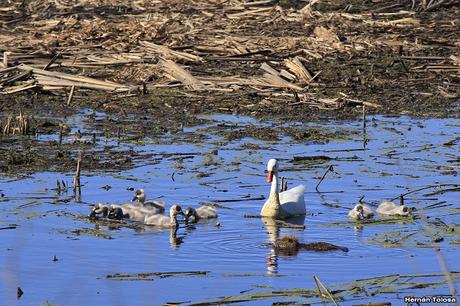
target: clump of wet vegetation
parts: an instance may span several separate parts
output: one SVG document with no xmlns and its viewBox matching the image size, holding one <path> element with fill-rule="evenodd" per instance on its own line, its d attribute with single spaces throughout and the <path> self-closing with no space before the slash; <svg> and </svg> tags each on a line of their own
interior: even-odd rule
<svg viewBox="0 0 460 306">
<path fill-rule="evenodd" d="M 347 139 L 357 135 L 356 132 L 345 130 L 337 130 L 315 127 L 295 125 L 285 125 L 280 126 L 275 123 L 271 125 L 261 124 L 256 125 L 254 124 L 241 125 L 235 124 L 219 124 L 209 127 L 200 129 L 201 132 L 213 133 L 218 136 L 222 136 L 228 141 L 240 140 L 246 138 L 251 138 L 255 140 L 266 141 L 278 141 L 285 137 L 289 137 L 292 141 L 299 142 L 305 142 L 323 144 L 327 143 L 330 141 L 341 139 Z M 246 142 L 241 146 L 243 146 L 249 149 L 254 148 L 263 148 L 263 145 Z"/>
<path fill-rule="evenodd" d="M 293 299 L 295 300 L 295 304 L 301 303 L 312 304 L 324 302 L 328 302 L 333 304 L 337 302 L 352 302 L 362 301 L 363 305 L 372 297 L 379 296 L 386 297 L 390 296 L 397 297 L 403 292 L 412 293 L 414 289 L 426 288 L 435 289 L 460 280 L 460 272 L 451 272 L 448 280 L 443 273 L 405 275 L 397 274 L 387 275 L 364 279 L 357 279 L 348 283 L 325 286 L 316 275 L 312 275 L 317 285 L 316 289 L 305 289 L 297 288 L 261 290 L 257 292 L 227 296 L 213 300 L 197 301 L 191 305 L 236 303 L 262 301 L 266 303 L 270 302 L 274 305 L 283 305 Z"/>
<path fill-rule="evenodd" d="M 322 128 L 318 128 L 298 126 L 288 126 L 286 127 L 280 127 L 278 130 L 283 134 L 290 137 L 295 141 L 306 141 L 314 143 L 324 144 L 330 141 L 340 139 L 344 139 L 352 137 L 358 135 L 349 131 L 343 130 L 329 130 Z"/>
<path fill-rule="evenodd" d="M 41 171 L 73 171 L 76 166 L 79 152 L 84 152 L 82 164 L 83 169 L 114 171 L 133 167 L 135 160 L 140 161 L 148 157 L 130 149 L 119 150 L 114 146 L 108 146 L 101 149 L 96 145 L 91 143 L 72 143 L 60 144 L 56 141 L 40 141 L 34 138 L 16 139 L 14 142 L 0 141 L 0 172 L 7 174 L 30 173 Z"/>
<path fill-rule="evenodd" d="M 247 125 L 245 127 L 227 130 L 223 132 L 224 137 L 229 141 L 237 140 L 248 137 L 260 140 L 269 141 L 274 141 L 279 140 L 279 137 L 277 131 L 271 127 L 260 127 L 252 125 Z"/>
<path fill-rule="evenodd" d="M 456 246 L 458 242 L 458 238 L 460 237 L 460 225 L 453 223 L 447 224 L 437 217 L 435 221 L 427 221 L 421 230 L 395 230 L 385 231 L 377 234 L 372 238 L 369 239 L 370 242 L 384 247 L 397 248 L 423 247 L 424 248 L 437 248 L 441 242 Z"/>
</svg>

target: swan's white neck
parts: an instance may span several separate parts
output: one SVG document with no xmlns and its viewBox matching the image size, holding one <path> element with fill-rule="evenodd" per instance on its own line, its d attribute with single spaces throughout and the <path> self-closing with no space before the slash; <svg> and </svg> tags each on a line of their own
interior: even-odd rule
<svg viewBox="0 0 460 306">
<path fill-rule="evenodd" d="M 278 175 L 277 171 L 273 171 L 271 186 L 269 197 L 267 201 L 262 209 L 261 214 L 264 217 L 269 217 L 278 218 L 283 217 L 282 214 L 281 205 L 279 197 Z"/>
<path fill-rule="evenodd" d="M 275 172 L 273 172 L 273 177 L 272 181 L 271 186 L 269 197 L 269 201 L 274 203 L 271 203 L 276 206 L 280 206 L 279 193 L 278 175 L 277 171 Z"/>
</svg>

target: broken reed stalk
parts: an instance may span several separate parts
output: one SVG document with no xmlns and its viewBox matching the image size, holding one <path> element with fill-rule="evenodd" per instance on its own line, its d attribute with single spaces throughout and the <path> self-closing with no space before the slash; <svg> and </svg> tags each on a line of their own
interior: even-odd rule
<svg viewBox="0 0 460 306">
<path fill-rule="evenodd" d="M 4 68 L 7 68 L 8 66 L 8 55 L 12 52 L 7 52 L 9 51 L 3 53 L 3 64 Z"/>
<path fill-rule="evenodd" d="M 79 157 L 77 160 L 77 166 L 76 173 L 74 177 L 74 193 L 76 193 L 80 194 L 80 178 L 81 166 L 82 156 L 80 151 Z"/>
<path fill-rule="evenodd" d="M 69 96 L 67 100 L 67 105 L 69 106 L 71 103 L 74 95 L 75 89 L 75 85 L 72 85 Z"/>
<path fill-rule="evenodd" d="M 5 127 L 3 129 L 3 135 L 7 135 L 10 134 L 11 122 L 12 118 L 10 115 L 7 119 L 7 121 Z"/>
<path fill-rule="evenodd" d="M 315 276 L 314 274 L 313 278 L 315 282 L 315 285 L 317 289 L 317 293 L 320 298 L 323 298 L 323 295 L 318 281 L 316 277 Z"/>
<path fill-rule="evenodd" d="M 22 112 L 20 112 L 18 117 L 17 115 L 16 119 L 18 120 L 18 130 L 20 134 L 25 135 L 26 135 L 27 131 L 27 117 L 22 114 Z"/>
<path fill-rule="evenodd" d="M 327 288 L 320 280 L 316 275 L 313 275 L 313 278 L 317 287 L 318 292 L 320 297 L 324 297 L 324 295 L 322 292 L 321 288 L 326 292 L 327 296 L 331 299 L 332 303 L 336 306 L 338 306 L 338 305 L 330 292 Z"/>
<path fill-rule="evenodd" d="M 17 133 L 21 135 L 27 135 L 27 134 L 29 130 L 29 118 L 20 112 L 18 116 L 16 117 L 17 123 L 15 120 L 14 121 L 12 116 L 8 116 L 5 126 L 3 128 L 3 135 L 14 135 Z"/>
<path fill-rule="evenodd" d="M 63 129 L 62 125 L 59 125 L 59 139 L 58 141 L 59 145 L 62 145 L 63 135 Z"/>
<path fill-rule="evenodd" d="M 363 127 L 363 131 L 365 134 L 366 128 L 366 109 L 364 103 L 362 106 L 362 113 Z"/>
<path fill-rule="evenodd" d="M 55 61 L 61 56 L 61 52 L 59 52 L 55 54 L 54 55 L 53 57 L 43 69 L 44 70 L 45 70 L 49 69 L 52 64 L 54 64 Z"/>
<path fill-rule="evenodd" d="M 363 132 L 362 130 L 363 138 L 363 149 L 365 149 L 368 142 L 368 141 L 366 133 L 367 122 L 366 121 L 366 107 L 363 103 L 362 108 L 362 112 L 363 128 L 362 126 Z"/>
<path fill-rule="evenodd" d="M 61 184 L 58 178 L 56 181 L 56 190 L 58 194 L 62 194 L 61 193 L 62 188 L 61 190 Z"/>
<path fill-rule="evenodd" d="M 333 172 L 334 170 L 332 165 L 329 165 L 329 166 L 326 171 L 323 175 L 318 183 L 315 188 L 316 191 L 319 192 L 318 188 L 319 186 L 325 178 L 328 172 Z"/>
</svg>

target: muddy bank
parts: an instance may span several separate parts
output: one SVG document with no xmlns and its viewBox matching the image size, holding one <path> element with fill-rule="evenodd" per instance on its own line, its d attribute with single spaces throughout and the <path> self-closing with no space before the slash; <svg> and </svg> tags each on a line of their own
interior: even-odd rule
<svg viewBox="0 0 460 306">
<path fill-rule="evenodd" d="M 204 130 L 189 137 L 190 142 L 206 139 L 207 133 L 222 134 L 227 142 L 245 137 L 272 142 L 288 135 L 292 140 L 322 143 L 348 135 L 333 131 L 321 131 L 300 127 L 277 127 L 280 123 L 356 118 L 362 115 L 364 104 L 367 114 L 402 114 L 415 116 L 460 117 L 460 62 L 457 52 L 460 45 L 458 23 L 459 7 L 449 2 L 435 7 L 424 7 L 422 2 L 401 2 L 389 4 L 385 1 L 366 3 L 355 1 L 323 1 L 310 5 L 300 4 L 296 1 L 228 2 L 218 5 L 203 1 L 185 2 L 171 1 L 161 2 L 139 1 L 134 5 L 124 1 L 85 2 L 85 6 L 67 6 L 62 2 L 46 1 L 11 2 L 9 7 L 0 13 L 0 52 L 5 56 L 0 72 L 0 151 L 2 172 L 45 170 L 72 170 L 79 151 L 85 152 L 84 165 L 93 169 L 121 169 L 132 166 L 137 154 L 129 150 L 101 144 L 101 140 L 133 143 L 149 137 L 150 141 L 183 132 L 184 128 L 206 123 L 199 115 L 219 113 L 244 115 L 273 121 L 274 127 L 222 126 Z M 107 113 L 108 117 L 87 116 L 91 132 L 68 131 L 63 121 L 86 108 Z M 11 125 L 8 120 L 24 115 L 32 120 L 25 131 L 23 124 Z M 54 135 L 52 139 L 39 139 L 46 134 Z M 261 144 L 246 143 L 246 147 L 256 147 Z M 59 142 L 60 133 L 65 136 L 64 143 Z"/>
<path fill-rule="evenodd" d="M 9 9 L 1 12 L 0 22 L 3 26 L 0 51 L 6 53 L 8 71 L 2 70 L 0 77 L 0 110 L 43 107 L 65 111 L 70 107 L 88 107 L 114 113 L 143 113 L 160 121 L 151 128 L 162 130 L 194 122 L 194 114 L 219 112 L 306 121 L 327 117 L 348 118 L 359 116 L 365 103 L 368 113 L 407 114 L 418 116 L 459 117 L 460 76 L 458 6 L 449 1 L 430 8 L 419 2 L 397 2 L 322 1 L 308 6 L 292 1 L 268 1 L 249 3 L 234 1 L 217 5 L 204 1 L 184 2 L 171 0 L 164 2 L 139 1 L 134 4 L 122 1 L 88 2 L 73 7 L 52 1 L 12 3 Z M 80 76 L 95 78 L 97 86 L 89 83 Z M 46 67 L 46 75 L 34 70 Z M 67 73 L 65 81 L 57 73 Z M 113 93 L 110 86 L 124 92 Z M 101 90 L 89 90 L 92 86 Z M 69 100 L 73 87 L 75 91 Z"/>
</svg>

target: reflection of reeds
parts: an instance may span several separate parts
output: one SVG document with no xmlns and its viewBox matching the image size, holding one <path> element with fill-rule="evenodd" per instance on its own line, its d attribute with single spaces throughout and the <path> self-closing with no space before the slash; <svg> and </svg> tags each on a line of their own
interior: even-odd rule
<svg viewBox="0 0 460 306">
<path fill-rule="evenodd" d="M 6 120 L 6 124 L 2 127 L 2 131 L 4 136 L 9 135 L 26 135 L 29 131 L 30 123 L 29 125 L 30 117 L 23 115 L 21 111 L 17 117 L 14 120 L 12 116 L 8 116 Z M 0 123 L 0 128 L 1 126 L 1 121 Z"/>
</svg>

